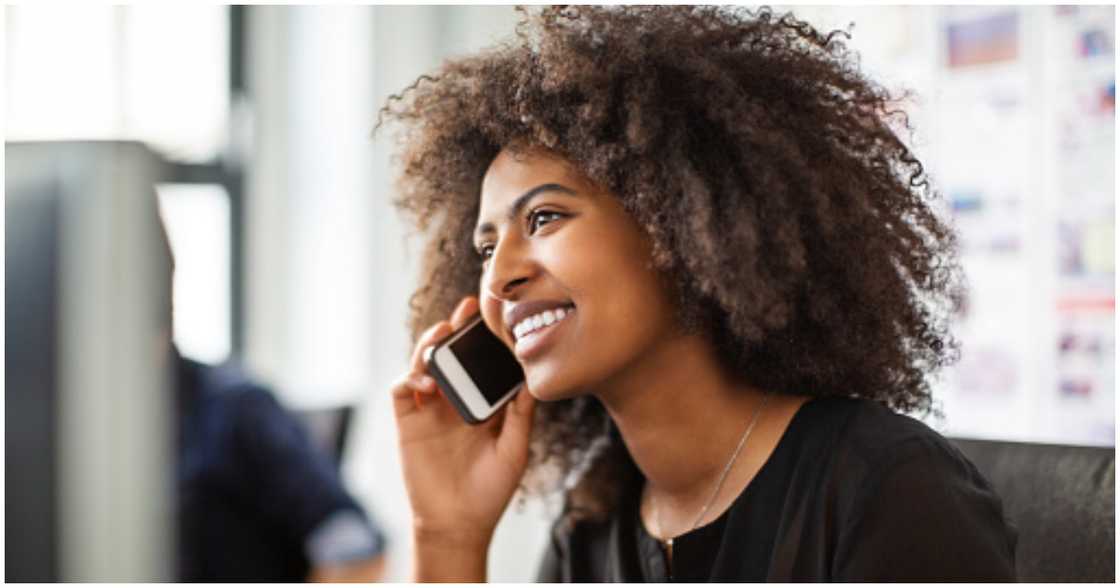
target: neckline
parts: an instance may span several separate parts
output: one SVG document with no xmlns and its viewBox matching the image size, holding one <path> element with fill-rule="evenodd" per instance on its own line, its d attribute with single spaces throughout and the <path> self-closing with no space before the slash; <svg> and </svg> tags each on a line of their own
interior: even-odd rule
<svg viewBox="0 0 1120 588">
<path fill-rule="evenodd" d="M 715 518 L 705 524 L 670 538 L 675 546 L 683 539 L 687 541 L 689 537 L 704 535 L 710 530 L 723 526 L 730 512 L 744 500 L 759 479 L 767 475 L 769 471 L 773 469 L 771 465 L 780 452 L 785 452 L 788 445 L 787 439 L 791 436 L 790 431 L 799 426 L 805 412 L 806 407 L 815 403 L 824 397 L 813 397 L 800 405 L 797 409 L 779 438 L 778 442 L 750 482 L 742 489 L 737 497 Z M 640 483 L 636 485 L 636 496 L 633 515 L 637 520 L 639 532 L 642 536 L 658 544 L 665 544 L 662 540 L 654 536 L 646 527 L 641 515 L 641 495 L 645 481 L 645 477 L 639 477 Z"/>
</svg>

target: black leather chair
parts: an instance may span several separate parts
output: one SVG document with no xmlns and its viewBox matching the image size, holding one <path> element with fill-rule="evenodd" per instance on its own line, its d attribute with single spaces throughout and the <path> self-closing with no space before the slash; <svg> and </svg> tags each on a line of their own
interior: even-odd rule
<svg viewBox="0 0 1120 588">
<path fill-rule="evenodd" d="M 992 484 L 1003 500 L 1005 515 L 1015 524 L 1019 533 L 1016 557 L 1019 580 L 1025 582 L 1072 581 L 1115 582 L 1115 449 L 1111 447 L 1090 447 L 957 439 L 951 439 Z"/>
</svg>

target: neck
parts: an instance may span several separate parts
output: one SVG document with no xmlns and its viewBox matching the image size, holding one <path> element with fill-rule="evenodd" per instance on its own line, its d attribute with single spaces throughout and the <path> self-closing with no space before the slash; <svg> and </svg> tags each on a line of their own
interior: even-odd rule
<svg viewBox="0 0 1120 588">
<path fill-rule="evenodd" d="M 599 388 L 596 393 L 617 425 L 629 452 L 649 484 L 659 492 L 683 502 L 707 499 L 716 481 L 728 463 L 752 416 L 762 400 L 762 392 L 736 381 L 721 368 L 712 345 L 700 336 L 681 336 L 667 341 Z M 751 449 L 745 446 L 743 455 Z"/>
</svg>

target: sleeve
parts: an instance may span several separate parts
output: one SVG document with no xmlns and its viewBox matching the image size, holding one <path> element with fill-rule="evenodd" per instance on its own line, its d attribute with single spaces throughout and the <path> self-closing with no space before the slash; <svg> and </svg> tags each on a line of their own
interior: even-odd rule
<svg viewBox="0 0 1120 588">
<path fill-rule="evenodd" d="M 1014 581 L 1016 530 L 1004 520 L 1002 502 L 972 464 L 952 447 L 931 439 L 919 438 L 906 441 L 890 452 L 890 457 L 867 478 L 856 498 L 840 534 L 833 564 L 833 579 L 841 581 Z"/>
<path fill-rule="evenodd" d="M 384 538 L 362 509 L 344 488 L 335 466 L 328 456 L 315 447 L 296 417 L 279 405 L 271 393 L 257 386 L 250 386 L 238 392 L 235 425 L 236 450 L 245 469 L 241 474 L 249 498 L 267 521 L 292 541 L 303 545 L 310 561 L 320 563 L 347 561 L 376 555 L 382 550 Z"/>
</svg>

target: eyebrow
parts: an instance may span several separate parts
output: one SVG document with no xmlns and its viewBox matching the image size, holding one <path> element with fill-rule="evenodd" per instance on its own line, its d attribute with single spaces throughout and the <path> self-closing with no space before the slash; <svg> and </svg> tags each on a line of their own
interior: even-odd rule
<svg viewBox="0 0 1120 588">
<path fill-rule="evenodd" d="M 578 195 L 575 191 L 562 185 L 555 183 L 546 183 L 533 188 L 518 197 L 510 207 L 506 216 L 508 221 L 512 221 L 519 215 L 521 210 L 526 206 L 531 199 L 540 194 L 547 192 L 554 192 L 574 196 Z M 491 233 L 496 231 L 495 225 L 490 222 L 485 222 L 478 226 L 474 233 L 475 238 L 487 233 Z"/>
</svg>

